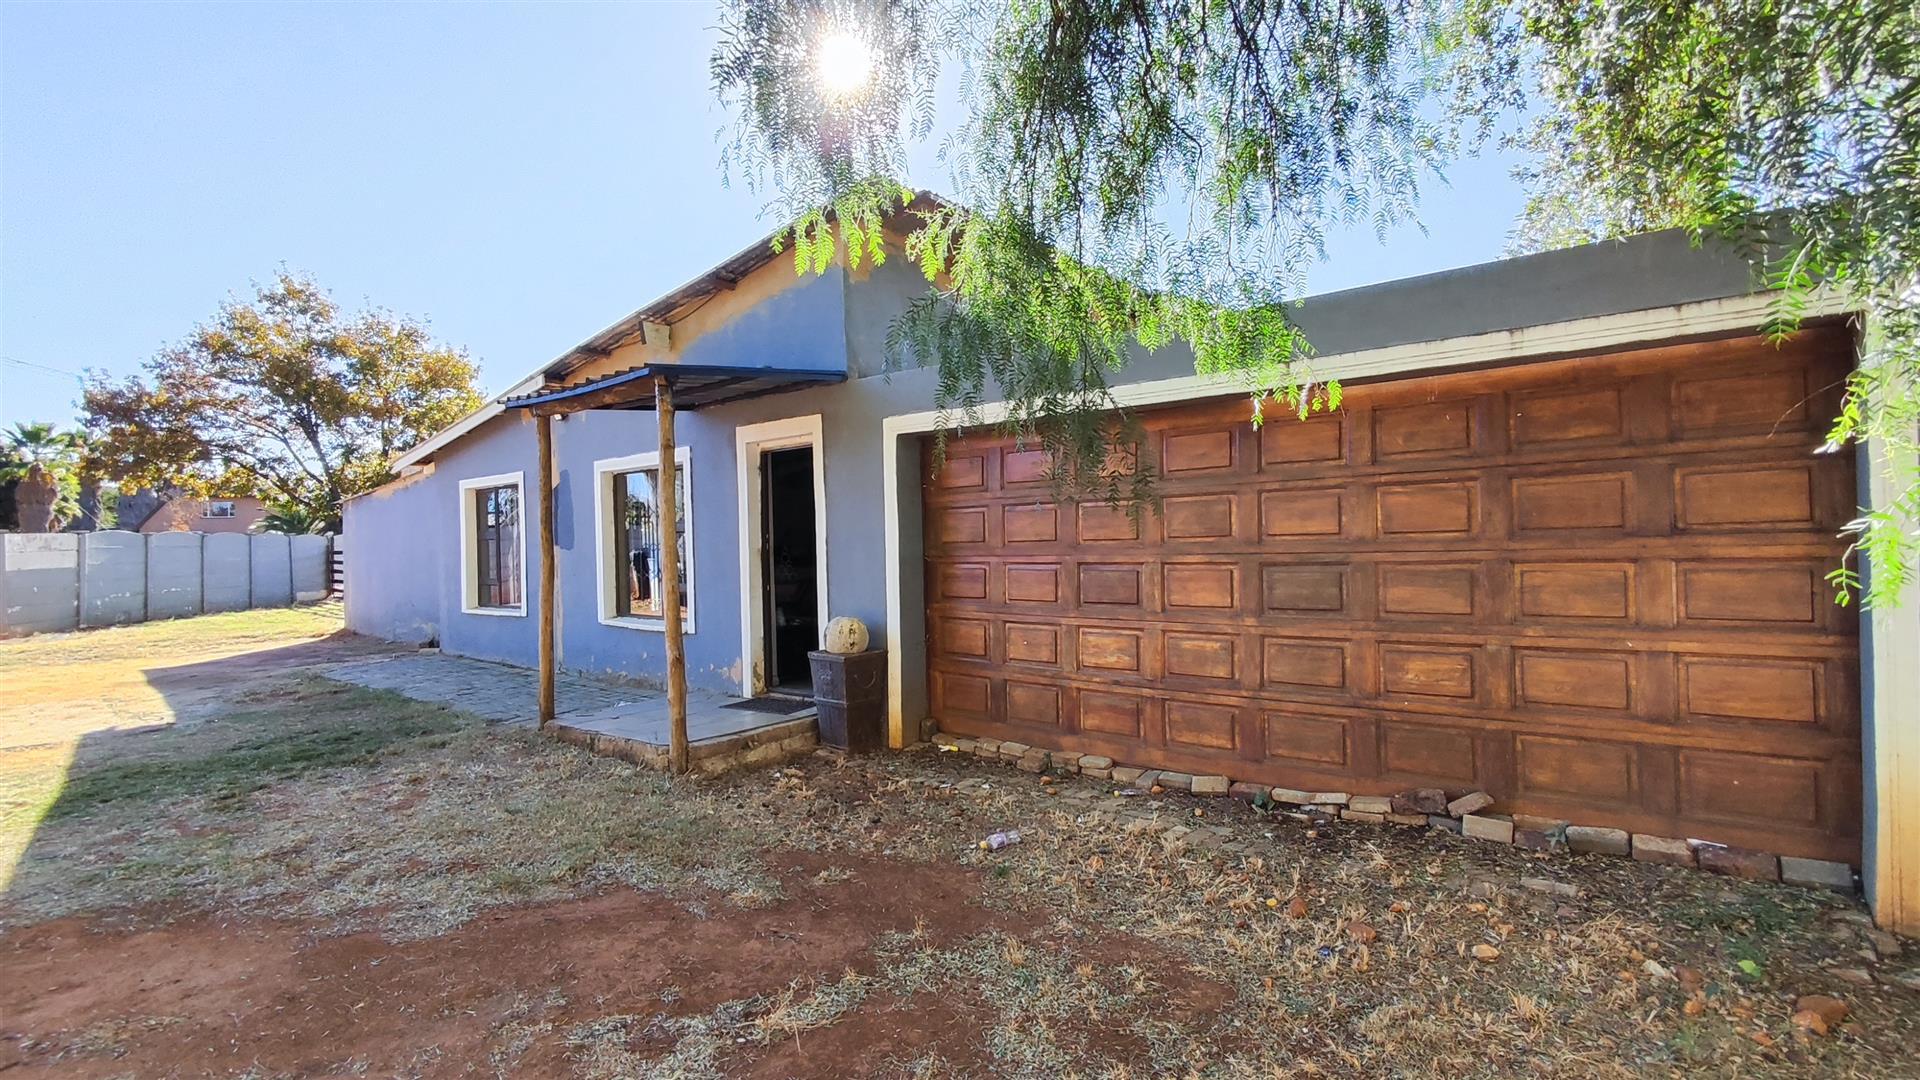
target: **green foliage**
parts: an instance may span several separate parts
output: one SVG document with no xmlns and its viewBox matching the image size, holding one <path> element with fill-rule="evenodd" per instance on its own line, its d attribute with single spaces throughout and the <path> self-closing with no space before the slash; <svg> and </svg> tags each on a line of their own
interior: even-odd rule
<svg viewBox="0 0 1920 1080">
<path fill-rule="evenodd" d="M 16 479 L 35 463 L 41 464 L 51 471 L 78 472 L 85 439 L 78 432 L 60 432 L 54 424 L 18 422 L 0 438 L 0 479 Z"/>
<path fill-rule="evenodd" d="M 270 504 L 261 520 L 252 527 L 252 532 L 298 535 L 316 534 L 327 532 L 330 522 L 316 515 L 307 508 L 297 504 L 280 502 Z"/>
<path fill-rule="evenodd" d="M 423 324 L 379 310 L 347 314 L 312 280 L 283 272 L 247 302 L 232 300 L 180 345 L 164 350 L 146 365 L 146 374 L 118 384 L 95 381 L 84 400 L 94 453 L 107 473 L 129 484 L 161 490 L 177 487 L 200 496 L 260 495 L 332 526 L 339 521 L 342 500 L 390 480 L 390 457 L 480 406 L 473 363 L 461 352 L 432 342 Z"/>
<path fill-rule="evenodd" d="M 939 365 L 937 406 L 965 425 L 989 397 L 1012 403 L 1005 427 L 1059 452 L 1059 479 L 1070 487 L 1139 494 L 1152 488 L 1143 464 L 1116 471 L 1134 430 L 1108 389 L 1115 373 L 1146 350 L 1189 349 L 1199 372 L 1241 380 L 1257 423 L 1269 395 L 1300 412 L 1338 406 L 1339 388 L 1312 380 L 1309 348 L 1286 311 L 1329 226 L 1371 225 L 1378 233 L 1412 217 L 1424 181 L 1517 116 L 1531 198 L 1512 240 L 1522 251 L 1674 225 L 1730 240 L 1754 258 L 1777 301 L 1765 332 L 1790 335 L 1828 290 L 1867 315 L 1865 358 L 1831 431 L 1833 446 L 1870 440 L 1893 495 L 1848 528 L 1873 572 L 1841 567 L 1832 578 L 1842 599 L 1890 602 L 1915 574 L 1915 458 L 1920 405 L 1920 7 L 1908 0 L 1234 0 L 912 0 L 728 0 L 712 68 L 715 89 L 739 120 L 725 155 L 729 169 L 776 192 L 801 273 L 885 255 L 876 238 L 893 226 L 934 288 L 891 328 L 896 360 Z M 902 176 L 906 145 L 932 132 L 935 86 L 955 70 L 963 114 L 940 148 L 957 199 L 901 226 Z M 878 64 L 859 92 L 827 91 L 815 68 L 823 39 L 851 33 L 864 40 Z"/>
<path fill-rule="evenodd" d="M 1817 289 L 1836 291 L 1865 316 L 1864 355 L 1830 435 L 1833 447 L 1869 440 L 1878 453 L 1877 468 L 1891 492 L 1887 505 L 1847 528 L 1873 570 L 1865 579 L 1845 566 L 1831 576 L 1844 601 L 1862 588 L 1868 604 L 1895 600 L 1913 577 L 1920 492 L 1912 464 L 1920 418 L 1920 94 L 1920 9 L 1909 0 L 1711 0 L 1683 5 L 1519 0 L 1509 16 L 1540 54 L 1540 100 L 1548 109 L 1523 138 L 1537 153 L 1532 196 L 1516 239 L 1527 248 L 1675 225 L 1732 240 L 1760 265 L 1777 298 L 1767 331 L 1783 336 L 1801 325 Z"/>
<path fill-rule="evenodd" d="M 798 272 L 823 272 L 840 253 L 852 264 L 885 258 L 884 230 L 902 229 L 904 248 L 934 286 L 890 330 L 893 361 L 938 364 L 936 406 L 963 426 L 981 420 L 976 406 L 993 396 L 1012 403 L 1003 427 L 1054 452 L 1056 480 L 1072 491 L 1138 503 L 1153 489 L 1150 464 L 1129 451 L 1137 428 L 1110 392 L 1114 374 L 1146 352 L 1174 346 L 1191 352 L 1198 372 L 1221 375 L 1247 392 L 1256 422 L 1270 397 L 1301 413 L 1337 405 L 1339 388 L 1312 379 L 1307 342 L 1286 315 L 1306 263 L 1320 253 L 1327 227 L 1364 222 L 1381 232 L 1408 217 L 1422 179 L 1481 131 L 1482 121 L 1435 123 L 1421 105 L 1441 92 L 1476 103 L 1501 88 L 1496 79 L 1468 80 L 1437 64 L 1433 42 L 1466 37 L 1474 5 L 1236 1 L 978 5 L 829 3 L 818 0 L 736 0 L 727 7 L 712 68 L 716 89 L 740 114 L 726 166 L 778 191 Z M 925 206 L 897 183 L 906 143 L 932 130 L 931 96 L 944 64 L 957 67 L 969 115 L 943 150 L 954 171 L 956 203 Z M 839 32 L 862 36 L 879 63 L 862 93 L 827 96 L 813 64 L 822 39 Z"/>
<path fill-rule="evenodd" d="M 33 464 L 41 465 L 56 484 L 58 493 L 52 509 L 57 523 L 71 520 L 80 513 L 79 493 L 87 446 L 85 436 L 78 432 L 61 432 L 54 424 L 19 422 L 0 436 L 0 483 L 16 483 L 25 479 Z"/>
</svg>

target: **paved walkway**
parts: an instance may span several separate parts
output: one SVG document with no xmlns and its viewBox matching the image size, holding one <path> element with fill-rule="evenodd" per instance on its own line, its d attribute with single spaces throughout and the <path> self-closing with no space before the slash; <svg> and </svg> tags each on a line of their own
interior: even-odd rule
<svg viewBox="0 0 1920 1080">
<path fill-rule="evenodd" d="M 410 698 L 448 705 L 495 722 L 531 727 L 536 723 L 537 677 L 533 670 L 450 655 L 422 653 L 341 665 L 325 672 L 328 677 L 364 687 L 394 691 Z M 562 673 L 556 683 L 556 721 L 574 728 L 665 746 L 668 741 L 667 701 L 664 692 Z M 726 707 L 743 699 L 689 689 L 688 730 L 690 742 L 735 735 L 797 719 L 814 712 L 811 703 L 797 701 L 790 711 L 774 713 Z"/>
</svg>

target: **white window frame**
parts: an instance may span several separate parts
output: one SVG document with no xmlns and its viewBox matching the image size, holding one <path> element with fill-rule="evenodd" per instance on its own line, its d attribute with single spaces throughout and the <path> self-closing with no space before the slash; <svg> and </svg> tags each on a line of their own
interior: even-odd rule
<svg viewBox="0 0 1920 1080">
<path fill-rule="evenodd" d="M 618 614 L 616 593 L 622 579 L 612 572 L 611 560 L 616 549 L 614 532 L 613 509 L 616 504 L 613 485 L 618 474 L 659 467 L 661 455 L 656 451 L 594 461 L 594 503 L 597 612 L 600 624 L 664 634 L 665 618 Z M 684 538 L 686 587 L 682 600 L 682 633 L 696 633 L 695 601 L 697 586 L 694 563 L 695 547 L 693 506 L 695 485 L 690 472 L 690 448 L 684 445 L 675 447 L 676 471 L 685 473 L 685 503 L 677 508 L 678 530 Z"/>
<path fill-rule="evenodd" d="M 461 547 L 461 609 L 464 614 L 503 617 L 527 617 L 531 605 L 527 587 L 526 547 L 529 518 L 523 471 L 463 479 L 459 484 L 458 511 Z M 474 493 L 481 489 L 512 486 L 517 489 L 521 515 L 519 531 L 519 594 L 522 602 L 516 607 L 491 607 L 478 605 L 479 577 L 478 527 L 474 505 Z"/>
<path fill-rule="evenodd" d="M 736 450 L 741 594 L 742 696 L 751 697 L 765 693 L 764 613 L 761 606 L 763 568 L 760 549 L 762 506 L 762 456 L 766 451 L 809 446 L 813 449 L 813 474 L 817 575 L 816 582 L 818 626 L 823 645 L 830 610 L 827 508 L 822 415 L 812 414 L 736 427 Z"/>
<path fill-rule="evenodd" d="M 203 503 L 201 518 L 210 520 L 215 519 L 226 520 L 238 517 L 236 500 L 208 500 Z M 225 507 L 227 512 L 218 514 L 213 512 L 215 507 Z"/>
</svg>

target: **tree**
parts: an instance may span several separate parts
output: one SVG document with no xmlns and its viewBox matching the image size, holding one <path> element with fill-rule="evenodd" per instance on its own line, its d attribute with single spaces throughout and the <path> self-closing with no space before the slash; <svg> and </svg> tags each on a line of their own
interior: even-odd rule
<svg viewBox="0 0 1920 1080">
<path fill-rule="evenodd" d="M 727 7 L 712 68 L 717 91 L 740 115 L 726 165 L 771 188 L 796 222 L 788 236 L 799 264 L 821 270 L 839 243 L 853 260 L 884 257 L 878 230 L 908 194 L 897 182 L 908 142 L 929 133 L 941 64 L 959 63 L 966 116 L 945 146 L 956 203 L 934 212 L 907 237 L 907 249 L 935 285 L 892 328 L 893 353 L 939 364 L 936 406 L 963 419 L 993 388 L 1012 405 L 1009 427 L 1051 449 L 1058 481 L 1077 491 L 1139 498 L 1153 485 L 1147 458 L 1125 452 L 1133 431 L 1110 391 L 1110 377 L 1138 352 L 1180 342 L 1192 349 L 1198 371 L 1243 374 L 1256 421 L 1274 396 L 1296 411 L 1338 406 L 1338 386 L 1317 386 L 1303 363 L 1310 346 L 1285 314 L 1328 226 L 1364 221 L 1382 231 L 1410 215 L 1421 181 L 1489 127 L 1431 120 L 1420 107 L 1447 85 L 1465 103 L 1505 92 L 1495 72 L 1470 82 L 1439 62 L 1432 43 L 1460 35 L 1461 8 L 1415 2 L 1100 0 L 1080 4 L 840 3 L 810 0 L 736 0 Z M 826 57 L 865 57 L 870 69 L 861 80 L 819 69 Z M 848 36 L 858 47 L 823 47 Z"/>
<path fill-rule="evenodd" d="M 86 441 L 81 433 L 60 431 L 54 424 L 19 422 L 0 436 L 0 483 L 23 484 L 51 483 L 51 520 L 46 523 L 46 529 L 56 528 L 78 515 Z M 31 482 L 28 477 L 36 465 L 42 472 Z M 36 505 L 43 493 L 36 490 Z"/>
<path fill-rule="evenodd" d="M 179 345 L 166 349 L 145 365 L 145 375 L 114 384 L 97 380 L 86 392 L 84 404 L 96 456 L 110 475 L 131 484 L 158 489 L 175 486 L 201 496 L 259 495 L 337 527 L 343 500 L 389 480 L 391 456 L 480 406 L 475 367 L 462 352 L 432 342 L 423 324 L 376 309 L 347 314 L 311 279 L 283 272 L 247 302 L 230 301 Z"/>
<path fill-rule="evenodd" d="M 1706 0 L 1693 4 L 1532 2 L 1507 13 L 1508 34 L 1522 36 L 1540 55 L 1539 101 L 1548 107 L 1526 135 L 1538 162 L 1520 236 L 1525 241 L 1585 240 L 1674 224 L 1731 239 L 1764 266 L 1777 297 L 1769 330 L 1781 335 L 1797 327 L 1814 288 L 1837 289 L 1866 314 L 1865 352 L 1829 439 L 1834 446 L 1871 439 L 1897 495 L 1893 503 L 1850 524 L 1856 548 L 1870 554 L 1874 572 L 1865 595 L 1870 604 L 1897 598 L 1914 577 L 1920 481 L 1912 463 L 1920 421 L 1920 7 L 1907 0 Z M 1855 570 L 1843 566 L 1830 575 L 1844 600 L 1861 587 Z"/>
<path fill-rule="evenodd" d="M 271 503 L 262 519 L 254 525 L 251 531 L 263 533 L 274 533 L 292 535 L 303 535 L 321 533 L 327 531 L 328 522 L 314 515 L 304 507 L 289 503 Z"/>
<path fill-rule="evenodd" d="M 1054 451 L 1061 483 L 1082 490 L 1137 495 L 1152 488 L 1144 462 L 1117 471 L 1110 462 L 1131 436 L 1108 380 L 1136 351 L 1184 342 L 1200 371 L 1242 374 L 1257 423 L 1271 397 L 1298 411 L 1338 406 L 1339 387 L 1314 383 L 1310 344 L 1286 316 L 1328 226 L 1368 223 L 1379 232 L 1414 215 L 1422 185 L 1516 118 L 1532 117 L 1517 144 L 1533 150 L 1533 198 L 1518 234 L 1522 244 L 1549 244 L 1676 224 L 1733 238 L 1779 288 L 1772 332 L 1789 332 L 1817 283 L 1845 290 L 1873 317 L 1873 346 L 1833 432 L 1837 441 L 1874 437 L 1911 452 L 1919 405 L 1914 266 L 1920 265 L 1920 15 L 1900 0 L 1720 0 L 1675 5 L 1653 0 L 1093 0 L 1069 4 L 941 0 L 729 0 L 711 70 L 717 93 L 738 117 L 725 166 L 773 192 L 800 270 L 884 256 L 880 228 L 906 201 L 901 176 L 909 143 L 930 136 L 942 66 L 959 67 L 963 119 L 942 146 L 957 204 L 927 213 L 905 240 L 933 287 L 893 327 L 894 358 L 938 364 L 937 406 L 966 420 L 991 389 L 1011 403 L 1010 428 Z M 1899 473 L 1899 508 L 1855 525 L 1877 568 L 1869 601 L 1890 601 L 1911 574 L 1918 494 L 1912 472 Z"/>
</svg>

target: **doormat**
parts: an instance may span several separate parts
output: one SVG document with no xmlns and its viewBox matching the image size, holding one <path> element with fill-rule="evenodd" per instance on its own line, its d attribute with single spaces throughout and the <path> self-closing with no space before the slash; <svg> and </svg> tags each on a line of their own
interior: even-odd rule
<svg viewBox="0 0 1920 1080">
<path fill-rule="evenodd" d="M 776 697 L 760 697 L 729 702 L 723 708 L 770 714 L 782 714 L 797 713 L 814 707 L 811 700 Z"/>
</svg>

